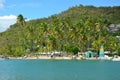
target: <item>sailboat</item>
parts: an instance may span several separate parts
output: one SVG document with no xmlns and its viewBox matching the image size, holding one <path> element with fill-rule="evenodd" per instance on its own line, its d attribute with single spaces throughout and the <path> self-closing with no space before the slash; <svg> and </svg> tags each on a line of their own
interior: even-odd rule
<svg viewBox="0 0 120 80">
<path fill-rule="evenodd" d="M 100 48 L 99 58 L 102 59 L 104 59 L 104 45 L 102 44 Z"/>
<path fill-rule="evenodd" d="M 106 60 L 111 60 L 111 56 L 110 58 L 109 56 L 104 54 L 104 45 L 102 44 L 100 48 L 99 59 Z"/>
</svg>

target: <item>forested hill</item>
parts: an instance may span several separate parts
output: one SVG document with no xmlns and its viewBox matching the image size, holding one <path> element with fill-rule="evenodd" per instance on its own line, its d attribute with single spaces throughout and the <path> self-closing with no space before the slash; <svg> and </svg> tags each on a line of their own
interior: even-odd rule
<svg viewBox="0 0 120 80">
<path fill-rule="evenodd" d="M 72 20 L 70 21 L 77 22 L 81 19 L 85 19 L 85 20 L 89 18 L 93 18 L 94 19 L 98 18 L 102 18 L 109 21 L 111 23 L 116 24 L 120 23 L 120 15 L 119 17 L 120 10 L 120 6 L 108 7 L 101 7 L 87 6 L 83 6 L 82 5 L 78 6 L 72 7 L 67 10 L 60 13 L 61 14 L 56 14 L 51 16 L 47 18 L 40 19 L 32 20 L 34 24 L 34 22 L 39 22 L 43 21 L 44 23 L 44 21 L 51 22 L 51 18 L 55 16 L 59 17 L 60 18 L 64 18 L 68 17 Z"/>
<path fill-rule="evenodd" d="M 120 35 L 119 31 L 115 32 L 116 33 L 111 33 L 108 27 L 111 24 L 120 24 L 120 14 L 119 16 L 120 10 L 120 6 L 110 7 L 103 7 L 85 6 L 81 5 L 79 6 L 72 7 L 67 10 L 60 13 L 61 14 L 56 14 L 49 17 L 40 19 L 32 20 L 25 22 L 24 18 L 24 14 L 18 16 L 17 21 L 18 19 L 18 23 L 15 24 L 10 26 L 10 27 L 7 31 L 0 33 L 0 54 L 5 55 L 20 56 L 24 54 L 40 52 L 57 51 L 66 51 L 70 53 L 76 53 L 76 51 L 86 51 L 88 48 L 94 50 L 94 51 L 98 51 L 101 44 L 104 44 L 106 50 L 110 50 L 117 51 L 117 53 L 120 49 L 119 41 L 115 37 Z"/>
<path fill-rule="evenodd" d="M 119 17 L 120 10 L 120 6 L 108 7 L 101 7 L 87 6 L 79 5 L 81 6 L 76 6 L 69 8 L 69 9 L 58 14 L 55 14 L 47 18 L 38 19 L 40 18 L 33 20 L 29 21 L 28 24 L 31 24 L 29 23 L 36 25 L 39 23 L 44 22 L 51 23 L 53 22 L 53 18 L 57 17 L 59 19 L 68 19 L 71 24 L 73 23 L 73 24 L 77 23 L 81 20 L 84 20 L 85 21 L 89 19 L 95 20 L 97 19 L 101 19 L 108 24 L 115 24 L 111 26 L 111 28 L 112 26 L 111 31 L 113 31 L 119 28 L 120 27 L 119 23 L 120 25 L 120 15 Z M 118 27 L 115 26 L 119 25 L 118 26 Z"/>
<path fill-rule="evenodd" d="M 85 19 L 90 18 L 94 18 L 92 19 L 97 18 L 103 18 L 107 20 L 112 23 L 120 23 L 120 15 L 119 17 L 120 10 L 120 6 L 112 7 L 100 7 L 88 6 L 84 6 L 80 5 L 82 6 L 76 6 L 69 9 L 70 10 L 65 11 L 58 15 L 60 17 L 68 17 L 69 16 L 73 21 L 77 21 L 82 18 Z"/>
</svg>

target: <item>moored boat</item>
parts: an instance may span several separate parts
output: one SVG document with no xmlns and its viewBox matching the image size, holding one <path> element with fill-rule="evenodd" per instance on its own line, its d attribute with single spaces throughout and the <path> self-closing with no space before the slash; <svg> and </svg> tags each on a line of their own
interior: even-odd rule
<svg viewBox="0 0 120 80">
<path fill-rule="evenodd" d="M 112 61 L 120 61 L 120 57 L 116 58 L 113 58 Z"/>
</svg>

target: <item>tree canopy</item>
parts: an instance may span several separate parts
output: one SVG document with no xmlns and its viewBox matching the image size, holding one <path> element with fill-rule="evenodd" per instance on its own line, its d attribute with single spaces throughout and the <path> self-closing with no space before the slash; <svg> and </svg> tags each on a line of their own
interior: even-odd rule
<svg viewBox="0 0 120 80">
<path fill-rule="evenodd" d="M 114 33 L 110 32 L 109 27 L 110 24 L 120 24 L 120 18 L 119 14 L 120 12 L 120 8 L 119 6 L 113 7 L 103 7 L 85 6 L 75 6 L 59 14 L 51 16 L 51 17 L 33 20 L 32 20 L 25 22 L 25 19 L 22 14 L 18 15 L 17 21 L 16 24 L 10 26 L 10 27 L 7 31 L 0 33 L 0 54 L 4 55 L 17 56 L 21 56 L 24 54 L 47 52 L 54 51 L 58 51 L 67 52 L 71 54 L 75 54 L 79 51 L 84 52 L 92 48 L 93 49 L 97 52 L 98 52 L 101 44 L 104 44 L 105 46 L 105 50 L 109 50 L 116 51 L 120 53 L 120 39 L 116 38 L 116 36 L 120 36 L 119 29 L 118 31 Z"/>
</svg>

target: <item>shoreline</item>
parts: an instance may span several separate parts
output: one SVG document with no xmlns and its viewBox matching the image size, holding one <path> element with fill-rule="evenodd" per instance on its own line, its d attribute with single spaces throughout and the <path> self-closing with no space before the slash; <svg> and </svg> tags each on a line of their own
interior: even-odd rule
<svg viewBox="0 0 120 80">
<path fill-rule="evenodd" d="M 10 60 L 16 60 L 14 59 L 23 60 L 21 59 L 25 60 L 23 59 L 30 60 L 28 59 L 34 60 L 38 59 L 39 60 L 41 59 L 48 60 L 46 59 L 50 60 L 48 59 L 55 60 L 101 60 L 97 58 L 91 58 L 87 59 L 83 57 L 77 57 L 75 58 L 70 56 L 66 57 L 57 57 L 43 56 L 36 56 L 38 57 L 34 56 L 29 56 L 31 57 L 9 57 Z"/>
<path fill-rule="evenodd" d="M 73 58 L 69 57 L 53 57 L 43 56 L 37 57 L 33 56 L 31 57 L 25 57 L 27 58 L 21 57 L 12 57 L 8 58 L 11 60 L 12 59 L 49 59 L 62 60 L 62 59 L 65 60 L 63 59 L 70 60 Z"/>
<path fill-rule="evenodd" d="M 55 56 L 41 55 L 43 56 L 39 55 L 27 55 L 25 56 L 24 56 L 20 57 L 22 56 L 18 57 L 9 57 L 5 59 L 16 60 L 14 59 L 18 60 L 16 59 L 20 60 L 24 59 L 23 60 L 27 59 L 26 60 L 32 59 L 30 60 L 34 59 L 32 60 L 39 59 L 37 60 L 41 59 L 45 59 L 44 60 L 48 59 L 49 61 L 49 59 L 54 60 L 109 60 L 116 59 L 114 57 L 110 57 L 106 56 L 102 58 L 98 57 L 95 57 L 87 58 L 84 56 L 79 55 L 81 56 L 71 56 L 73 55 L 65 56 Z M 119 60 L 120 62 L 120 57 Z"/>
</svg>

